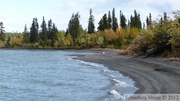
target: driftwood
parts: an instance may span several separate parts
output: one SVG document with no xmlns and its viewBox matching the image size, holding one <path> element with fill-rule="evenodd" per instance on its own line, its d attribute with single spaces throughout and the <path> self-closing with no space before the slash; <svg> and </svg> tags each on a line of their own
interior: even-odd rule
<svg viewBox="0 0 180 101">
<path fill-rule="evenodd" d="M 154 47 L 156 48 L 152 48 L 146 51 L 146 56 L 143 58 L 146 58 L 152 56 L 158 56 L 162 54 L 165 50 L 165 48 L 163 47 Z"/>
</svg>

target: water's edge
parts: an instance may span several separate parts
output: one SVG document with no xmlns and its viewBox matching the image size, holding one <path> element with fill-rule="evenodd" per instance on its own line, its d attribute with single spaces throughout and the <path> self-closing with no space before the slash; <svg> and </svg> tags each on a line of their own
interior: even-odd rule
<svg viewBox="0 0 180 101">
<path fill-rule="evenodd" d="M 135 81 L 129 77 L 125 76 L 118 71 L 112 70 L 111 70 L 107 67 L 102 64 L 91 62 L 84 61 L 79 59 L 79 56 L 84 56 L 82 55 L 72 55 L 71 59 L 70 60 L 78 61 L 79 62 L 86 65 L 89 65 L 96 68 L 97 69 L 101 69 L 103 71 L 104 75 L 108 76 L 111 81 L 111 85 L 108 92 L 109 94 L 108 98 L 107 98 L 103 101 L 124 101 L 125 99 L 124 95 L 129 94 L 130 94 L 130 95 L 135 93 L 138 89 L 139 88 L 135 87 Z"/>
</svg>

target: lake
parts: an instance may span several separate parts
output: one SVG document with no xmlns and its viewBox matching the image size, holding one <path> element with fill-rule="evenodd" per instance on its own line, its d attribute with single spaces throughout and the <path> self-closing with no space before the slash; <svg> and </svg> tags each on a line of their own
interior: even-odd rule
<svg viewBox="0 0 180 101">
<path fill-rule="evenodd" d="M 123 101 L 123 94 L 132 94 L 138 89 L 134 85 L 134 81 L 128 77 L 126 77 L 119 73 L 120 72 L 110 70 L 106 67 L 101 64 L 91 63 L 73 59 L 76 56 L 72 56 L 72 54 L 82 55 L 85 54 L 95 54 L 95 53 L 88 52 L 68 51 L 50 50 L 0 50 L 0 100 L 5 101 Z"/>
</svg>

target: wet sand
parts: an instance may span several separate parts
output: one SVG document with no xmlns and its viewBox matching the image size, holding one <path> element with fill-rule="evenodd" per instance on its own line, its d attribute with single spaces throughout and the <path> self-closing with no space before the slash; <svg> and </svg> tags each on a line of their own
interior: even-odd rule
<svg viewBox="0 0 180 101">
<path fill-rule="evenodd" d="M 82 55 L 78 56 L 78 59 L 89 62 L 92 62 L 102 64 L 108 67 L 109 69 L 118 71 L 123 74 L 123 75 L 128 76 L 133 79 L 136 83 L 134 85 L 140 89 L 134 93 L 139 94 L 179 94 L 180 92 L 180 62 L 174 62 L 164 61 L 164 59 L 162 58 L 147 58 L 143 59 L 143 57 L 139 56 L 140 57 L 120 56 L 118 50 L 80 50 L 83 52 L 90 51 L 96 53 L 94 54 Z"/>
</svg>

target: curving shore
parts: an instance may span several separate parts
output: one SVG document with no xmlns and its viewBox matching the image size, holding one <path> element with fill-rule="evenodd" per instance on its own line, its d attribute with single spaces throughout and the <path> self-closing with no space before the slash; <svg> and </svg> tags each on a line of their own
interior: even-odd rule
<svg viewBox="0 0 180 101">
<path fill-rule="evenodd" d="M 91 54 L 78 56 L 78 59 L 89 62 L 93 62 L 103 64 L 109 68 L 110 69 L 118 71 L 126 76 L 128 76 L 133 79 L 136 83 L 136 87 L 137 87 L 140 89 L 134 93 L 139 94 L 179 94 L 180 92 L 180 62 L 172 62 L 164 61 L 164 59 L 160 58 L 149 58 L 143 59 L 143 57 L 136 57 L 122 56 L 117 54 L 120 53 L 116 50 L 84 50 L 81 52 L 86 51 L 90 51 L 95 53 L 97 54 Z"/>
</svg>

